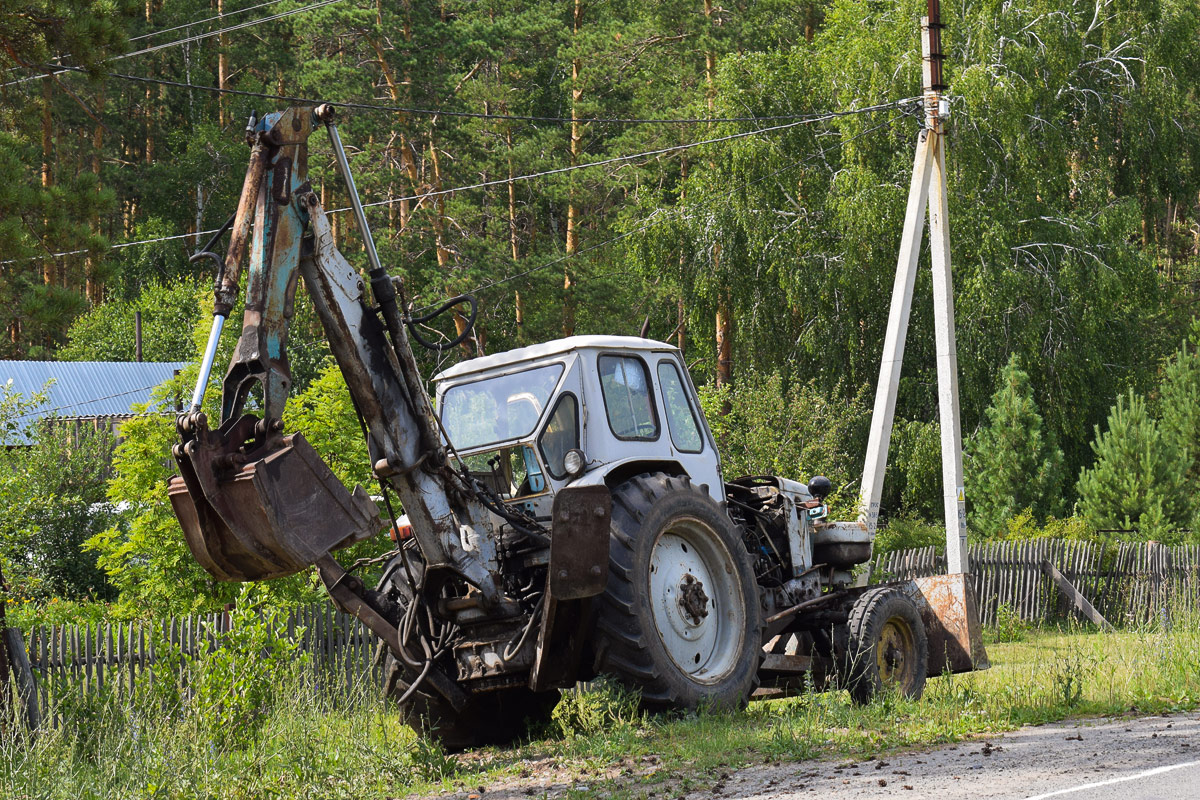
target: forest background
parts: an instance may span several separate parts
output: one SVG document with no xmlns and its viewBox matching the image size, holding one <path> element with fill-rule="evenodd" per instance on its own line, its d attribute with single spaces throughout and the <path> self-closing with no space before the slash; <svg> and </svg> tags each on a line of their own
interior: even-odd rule
<svg viewBox="0 0 1200 800">
<path fill-rule="evenodd" d="M 481 301 L 474 338 L 437 359 L 421 353 L 427 375 L 456 360 L 577 333 L 638 334 L 671 341 L 683 350 L 721 443 L 725 471 L 831 476 L 841 508 L 854 508 L 920 116 L 910 100 L 921 91 L 920 2 L 876 0 L 487 1 L 3 0 L 0 7 L 0 357 L 32 359 L 131 360 L 134 311 L 142 311 L 147 360 L 192 360 L 207 329 L 209 273 L 187 260 L 234 209 L 246 162 L 245 120 L 303 98 L 344 103 L 341 130 L 382 256 L 418 308 L 468 290 Z M 1054 535 L 1179 540 L 1191 537 L 1200 511 L 1200 363 L 1196 357 L 1200 211 L 1200 8 L 1191 0 L 966 0 L 942 9 L 952 112 L 948 138 L 950 226 L 970 526 L 975 537 Z M 51 428 L 36 430 L 37 447 L 5 451 L 0 475 L 2 567 L 21 598 L 118 600 L 118 613 L 194 609 L 229 599 L 191 562 L 165 499 L 173 420 L 148 414 L 126 423 L 119 447 L 67 445 Z M 884 500 L 884 547 L 940 542 L 941 487 L 930 275 L 918 277 Z M 291 342 L 295 388 L 287 423 L 306 432 L 345 481 L 369 484 L 357 424 L 312 312 L 301 303 Z M 323 136 L 313 136 L 310 172 L 327 209 L 349 204 Z M 9 434 L 39 414 L 39 399 L 5 394 L 0 416 Z M 349 215 L 334 214 L 337 242 L 353 260 L 365 261 Z M 306 593 L 311 585 L 296 580 L 273 591 Z M 162 396 L 186 391 L 187 373 Z"/>
</svg>

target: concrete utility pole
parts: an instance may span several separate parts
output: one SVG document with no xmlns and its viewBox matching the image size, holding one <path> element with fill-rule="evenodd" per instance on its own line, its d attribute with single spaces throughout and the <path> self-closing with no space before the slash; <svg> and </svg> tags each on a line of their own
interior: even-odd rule
<svg viewBox="0 0 1200 800">
<path fill-rule="evenodd" d="M 947 552 L 947 573 L 968 572 L 967 548 L 952 277 L 949 252 L 944 134 L 944 121 L 950 114 L 942 73 L 941 24 L 939 0 L 928 0 L 928 16 L 921 20 L 924 63 L 923 109 L 925 126 L 918 139 L 870 433 L 862 483 L 864 505 L 858 519 L 873 535 L 876 529 L 917 267 L 927 210 L 929 224 L 932 273 Z"/>
</svg>

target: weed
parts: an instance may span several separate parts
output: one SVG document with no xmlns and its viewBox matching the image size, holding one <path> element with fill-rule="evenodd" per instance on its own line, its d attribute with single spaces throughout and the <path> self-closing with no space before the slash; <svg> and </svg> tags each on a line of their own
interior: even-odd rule
<svg viewBox="0 0 1200 800">
<path fill-rule="evenodd" d="M 424 735 L 418 736 L 410 750 L 410 761 L 415 772 L 423 780 L 434 783 L 438 783 L 452 779 L 458 775 L 459 765 L 457 761 L 447 753 L 443 746 L 435 739 Z"/>
<path fill-rule="evenodd" d="M 996 643 L 1003 643 L 1024 641 L 1033 627 L 1021 618 L 1018 612 L 1011 605 L 1002 602 L 996 607 L 995 624 L 991 632 L 991 640 Z"/>
<path fill-rule="evenodd" d="M 1085 667 L 1084 660 L 1081 654 L 1077 652 L 1069 652 L 1059 658 L 1055 665 L 1052 675 L 1055 697 L 1065 709 L 1072 710 L 1078 706 L 1083 697 L 1085 682 Z"/>
<path fill-rule="evenodd" d="M 561 700 L 552 713 L 552 717 L 564 738 L 586 737 L 608 733 L 619 728 L 635 728 L 640 720 L 638 694 L 607 678 L 603 677 L 584 686 L 563 692 Z"/>
</svg>

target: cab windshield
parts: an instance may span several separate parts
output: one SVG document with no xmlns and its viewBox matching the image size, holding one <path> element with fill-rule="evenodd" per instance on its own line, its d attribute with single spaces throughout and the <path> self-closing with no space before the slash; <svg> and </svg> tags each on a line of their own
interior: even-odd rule
<svg viewBox="0 0 1200 800">
<path fill-rule="evenodd" d="M 456 449 L 467 450 L 492 444 L 523 438 L 532 434 L 563 371 L 563 364 L 552 364 L 518 372 L 492 377 L 451 387 L 444 394 L 441 405 L 441 417 L 450 441 Z"/>
</svg>

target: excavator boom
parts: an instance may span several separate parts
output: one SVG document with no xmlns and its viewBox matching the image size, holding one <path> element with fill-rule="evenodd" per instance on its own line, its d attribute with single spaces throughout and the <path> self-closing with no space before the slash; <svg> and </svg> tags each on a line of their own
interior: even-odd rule
<svg viewBox="0 0 1200 800">
<path fill-rule="evenodd" d="M 191 407 L 177 422 L 181 440 L 173 450 L 182 474 L 171 483 L 170 496 L 192 552 L 204 568 L 220 580 L 256 580 L 290 575 L 318 562 L 330 552 L 381 532 L 378 509 L 361 488 L 348 492 L 300 434 L 284 435 L 281 416 L 291 380 L 285 347 L 299 276 L 303 279 L 366 430 L 374 472 L 396 492 L 411 521 L 429 571 L 448 569 L 478 590 L 489 604 L 499 601 L 495 549 L 488 534 L 486 511 L 451 468 L 408 341 L 394 286 L 370 244 L 369 286 L 334 246 L 330 223 L 307 179 L 308 138 L 316 125 L 325 124 L 357 207 L 358 200 L 329 106 L 291 108 L 250 123 L 251 157 L 226 256 L 217 282 L 213 332 Z M 250 253 L 243 328 L 223 384 L 220 422 L 214 430 L 200 409 L 220 330 L 238 295 L 240 262 L 248 240 Z M 246 411 L 247 400 L 256 385 L 262 391 L 261 417 Z M 366 242 L 372 241 L 359 205 L 358 214 Z"/>
</svg>

